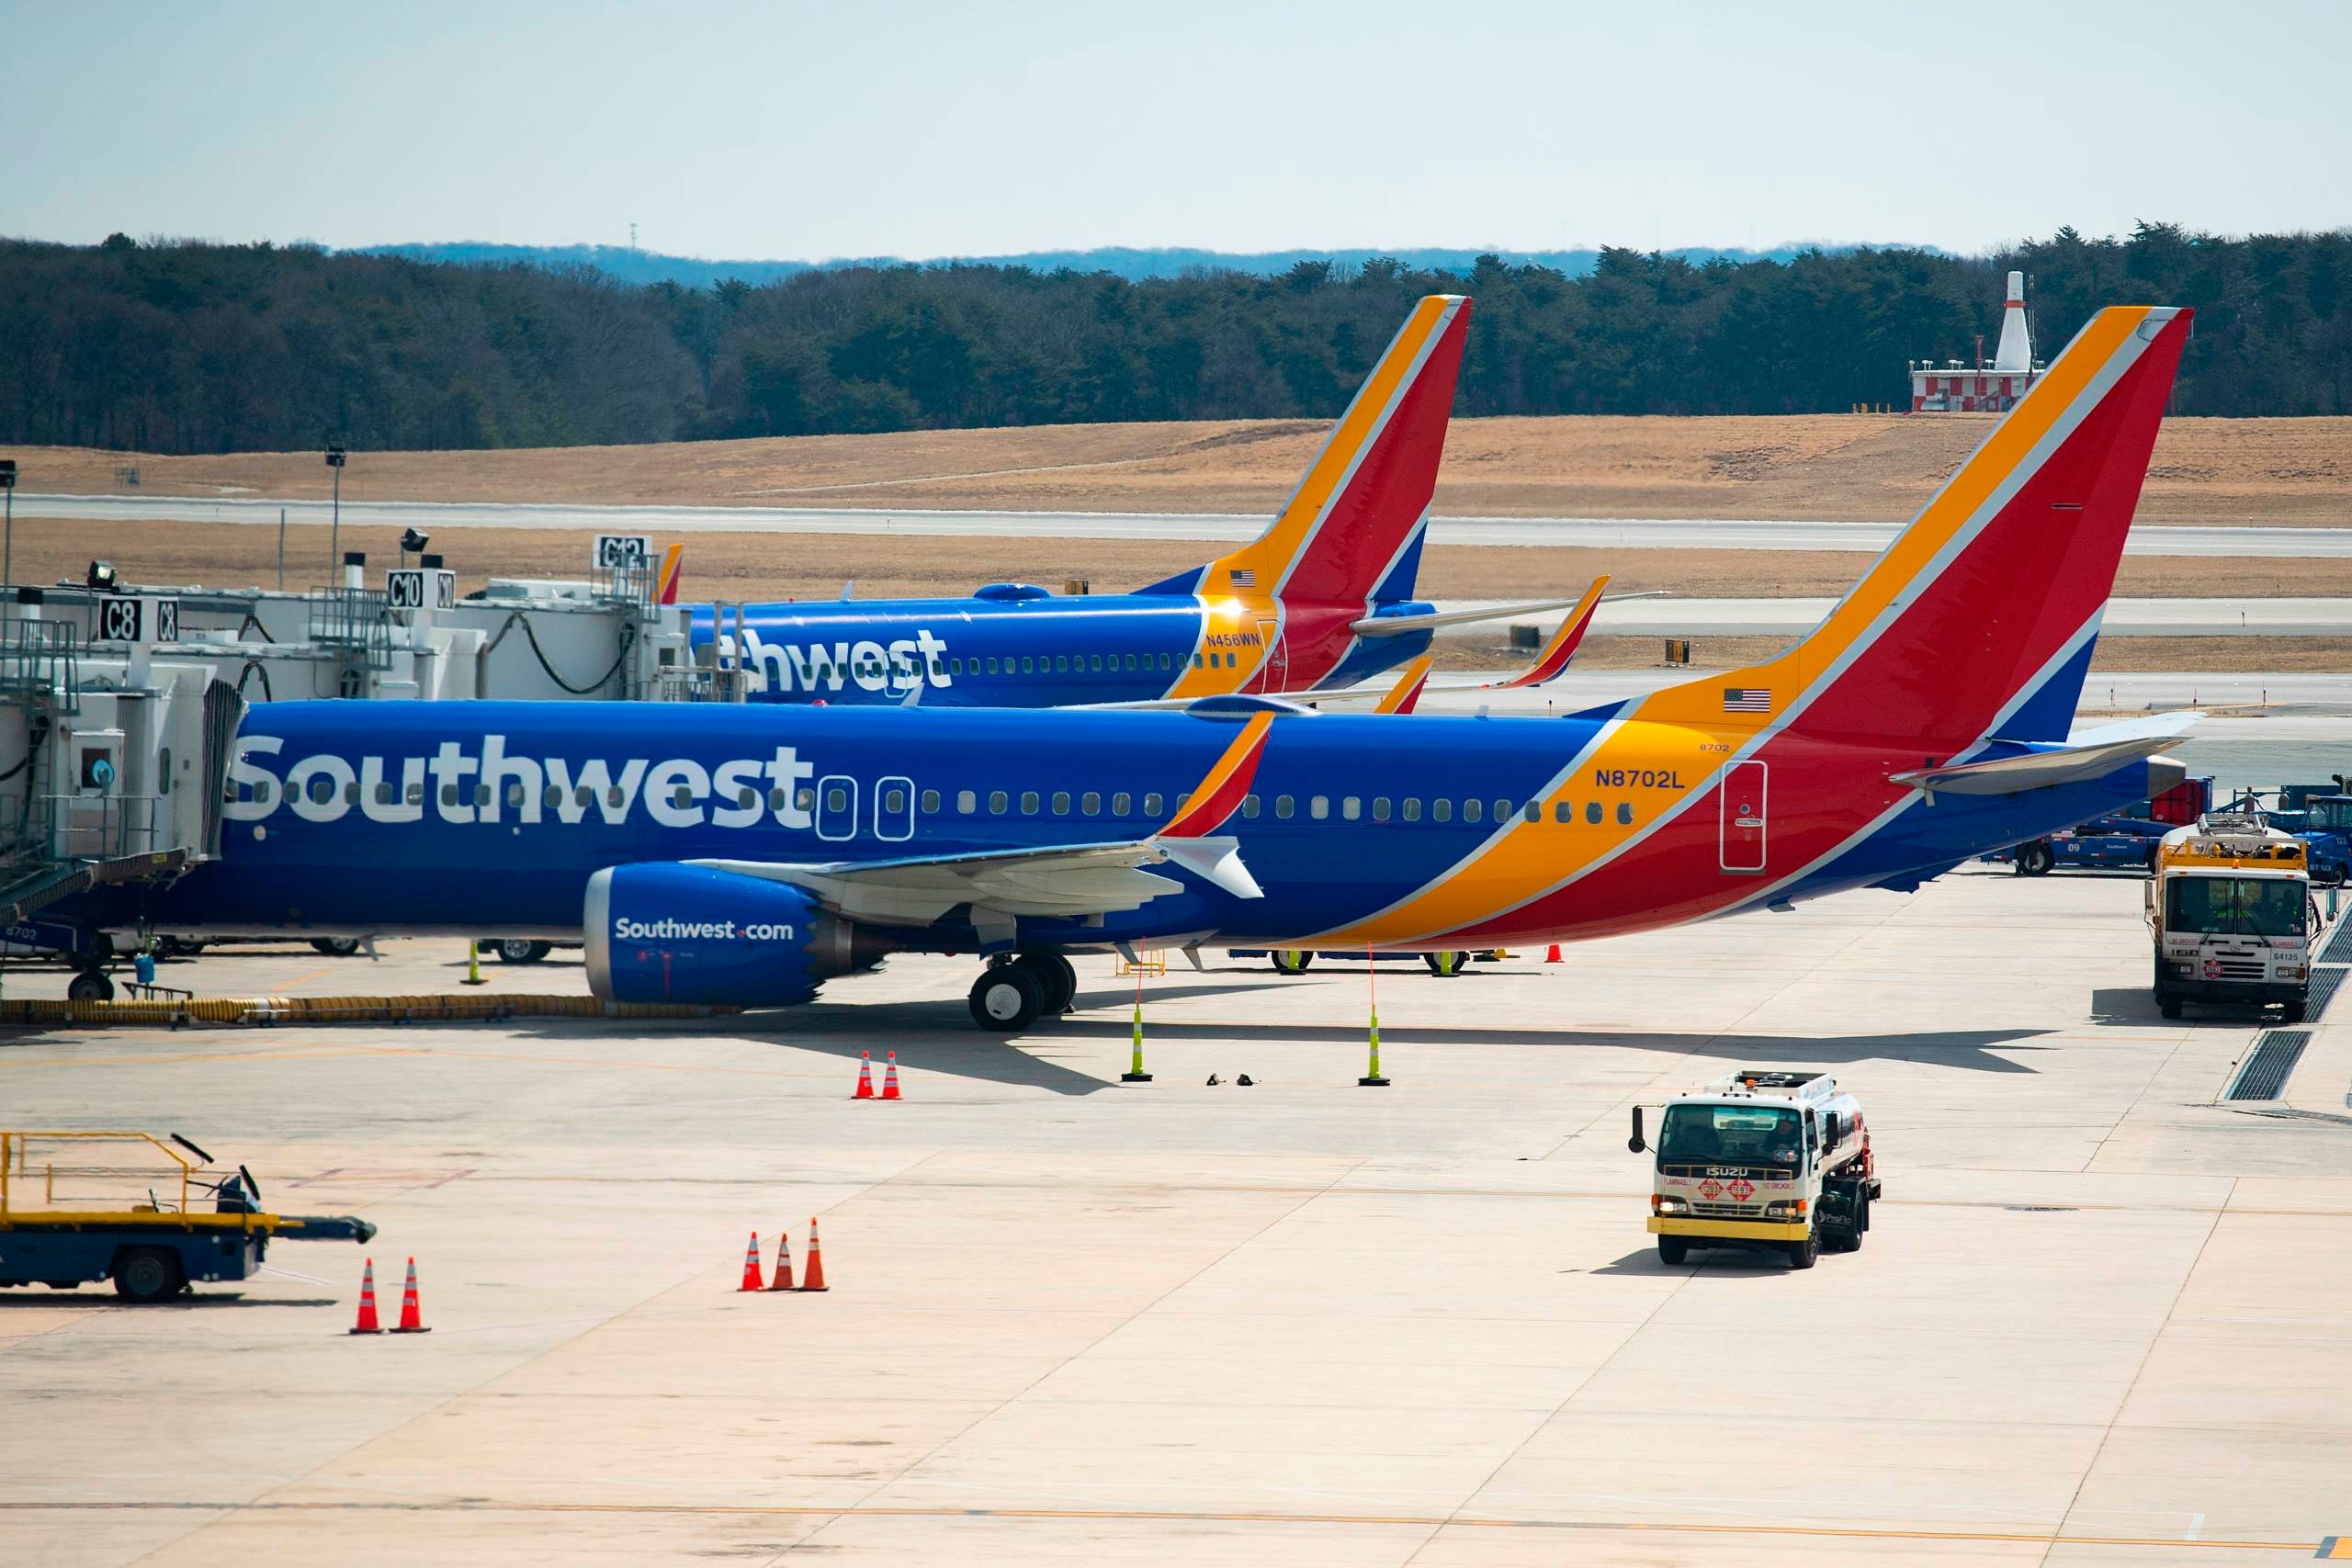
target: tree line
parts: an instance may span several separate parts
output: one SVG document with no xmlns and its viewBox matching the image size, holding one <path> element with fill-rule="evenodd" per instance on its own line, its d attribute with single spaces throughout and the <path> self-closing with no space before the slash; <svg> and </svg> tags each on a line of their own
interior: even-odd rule
<svg viewBox="0 0 2352 1568">
<path fill-rule="evenodd" d="M 2146 222 L 2127 238 L 2088 239 L 2069 230 L 1982 258 L 1871 248 L 1741 263 L 1605 249 L 1584 276 L 1483 255 L 1457 274 L 1375 256 L 1352 265 L 1306 259 L 1272 277 L 1215 270 L 1133 281 L 1107 275 L 993 265 L 852 267 L 806 272 L 764 284 L 629 286 L 593 268 L 459 265 L 299 247 L 110 240 L 95 247 L 0 242 L 0 440 L 178 454 L 298 448 L 337 437 L 360 449 L 501 447 L 1108 421 L 1334 416 L 1420 294 L 1462 290 L 1476 299 L 1455 412 L 1461 415 L 1800 413 L 1907 400 L 1906 360 L 1967 358 L 1997 337 L 2005 271 L 2026 271 L 2040 351 L 2052 355 L 2098 306 L 2131 301 L 2188 304 L 2200 310 L 2173 404 L 2177 412 L 2225 416 L 2345 414 L 2352 391 L 2352 231 L 2227 239 Z"/>
</svg>

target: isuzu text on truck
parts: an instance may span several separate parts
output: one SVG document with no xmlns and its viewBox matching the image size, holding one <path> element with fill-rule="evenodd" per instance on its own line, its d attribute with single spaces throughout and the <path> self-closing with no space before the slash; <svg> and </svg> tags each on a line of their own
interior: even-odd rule
<svg viewBox="0 0 2352 1568">
<path fill-rule="evenodd" d="M 1732 1247 L 1782 1252 L 1793 1269 L 1811 1269 L 1820 1250 L 1856 1251 L 1869 1228 L 1871 1204 L 1881 1194 L 1868 1131 L 1858 1101 L 1826 1076 L 1805 1071 L 1744 1069 L 1664 1106 L 1655 1154 L 1649 1232 L 1657 1235 L 1660 1258 L 1668 1265 L 1682 1264 L 1692 1247 Z M 1641 1106 L 1633 1108 L 1630 1149 L 1647 1151 Z"/>
<path fill-rule="evenodd" d="M 2211 814 L 2165 837 L 2146 895 L 2146 918 L 2154 941 L 2154 994 L 2163 1017 L 2177 1019 L 2186 1001 L 2278 1004 L 2289 1023 L 2299 1022 L 2305 1017 L 2310 971 L 2310 944 L 2318 924 L 2311 897 L 2306 844 L 2253 814 Z"/>
</svg>

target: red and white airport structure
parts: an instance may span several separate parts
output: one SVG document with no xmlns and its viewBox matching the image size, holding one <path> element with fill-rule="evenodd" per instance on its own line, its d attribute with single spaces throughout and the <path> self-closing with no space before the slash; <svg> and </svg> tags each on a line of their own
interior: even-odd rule
<svg viewBox="0 0 2352 1568">
<path fill-rule="evenodd" d="M 2022 398 L 2044 367 L 2034 360 L 2023 298 L 2023 273 L 2013 270 L 2007 274 L 2005 310 L 1996 354 L 1989 367 L 1984 361 L 1980 336 L 1976 361 L 1973 368 L 1958 359 L 1948 360 L 1940 367 L 1932 361 L 1913 361 L 1910 367 L 1912 412 L 2007 412 Z"/>
</svg>

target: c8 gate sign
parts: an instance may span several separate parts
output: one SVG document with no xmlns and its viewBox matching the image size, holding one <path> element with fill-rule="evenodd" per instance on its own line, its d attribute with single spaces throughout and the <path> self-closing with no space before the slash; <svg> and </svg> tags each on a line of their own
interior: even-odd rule
<svg viewBox="0 0 2352 1568">
<path fill-rule="evenodd" d="M 176 599 L 124 596 L 101 599 L 96 605 L 96 624 L 91 635 L 94 641 L 120 642 L 177 642 L 179 636 L 179 605 Z"/>
</svg>

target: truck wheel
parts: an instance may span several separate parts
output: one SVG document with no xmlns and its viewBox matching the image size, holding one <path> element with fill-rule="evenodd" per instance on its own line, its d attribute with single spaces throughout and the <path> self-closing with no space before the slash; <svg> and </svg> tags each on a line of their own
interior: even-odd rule
<svg viewBox="0 0 2352 1568">
<path fill-rule="evenodd" d="M 2038 840 L 2019 847 L 2017 851 L 2017 870 L 2018 874 L 2030 877 L 2047 874 L 2054 863 L 2054 854 L 2047 842 Z"/>
<path fill-rule="evenodd" d="M 1689 1245 L 1686 1237 L 1662 1235 L 1658 1237 L 1658 1251 L 1662 1263 L 1669 1267 L 1682 1265 L 1687 1259 Z"/>
<path fill-rule="evenodd" d="M 1860 1250 L 1869 1224 L 1869 1213 L 1870 1201 L 1867 1188 L 1857 1186 L 1849 1204 L 1849 1237 L 1842 1250 L 1856 1251 Z"/>
<path fill-rule="evenodd" d="M 2282 1022 L 2289 1024 L 2300 1024 L 2305 1021 L 2307 1010 L 2307 1001 L 2301 999 L 2282 1004 Z"/>
<path fill-rule="evenodd" d="M 1819 1251 L 1819 1236 L 1817 1231 L 1809 1231 L 1804 1239 L 1785 1244 L 1791 1269 L 1808 1269 L 1815 1266 Z"/>
<path fill-rule="evenodd" d="M 1272 955 L 1272 967 L 1280 974 L 1295 976 L 1306 973 L 1314 961 L 1315 953 L 1306 950 L 1275 950 Z"/>
<path fill-rule="evenodd" d="M 70 1000 L 85 1002 L 112 1000 L 115 995 L 115 986 L 103 971 L 88 970 L 78 973 L 69 984 L 67 996 Z"/>
<path fill-rule="evenodd" d="M 176 1293 L 186 1282 L 178 1256 L 173 1249 L 151 1247 L 128 1248 L 117 1260 L 112 1277 L 117 1293 L 130 1302 L 144 1303 L 160 1302 Z"/>
<path fill-rule="evenodd" d="M 2183 1000 L 2177 996 L 2160 990 L 2157 994 L 2157 1004 L 2161 1017 L 2169 1020 L 2178 1020 L 2183 1016 Z"/>
<path fill-rule="evenodd" d="M 501 939 L 495 944 L 496 954 L 502 963 L 518 964 L 536 964 L 545 959 L 551 950 L 551 944 L 546 942 L 519 939 Z"/>
<path fill-rule="evenodd" d="M 346 957 L 357 953 L 361 948 L 357 939 L 345 938 L 320 938 L 311 940 L 310 943 L 320 953 L 331 956 Z"/>
</svg>

